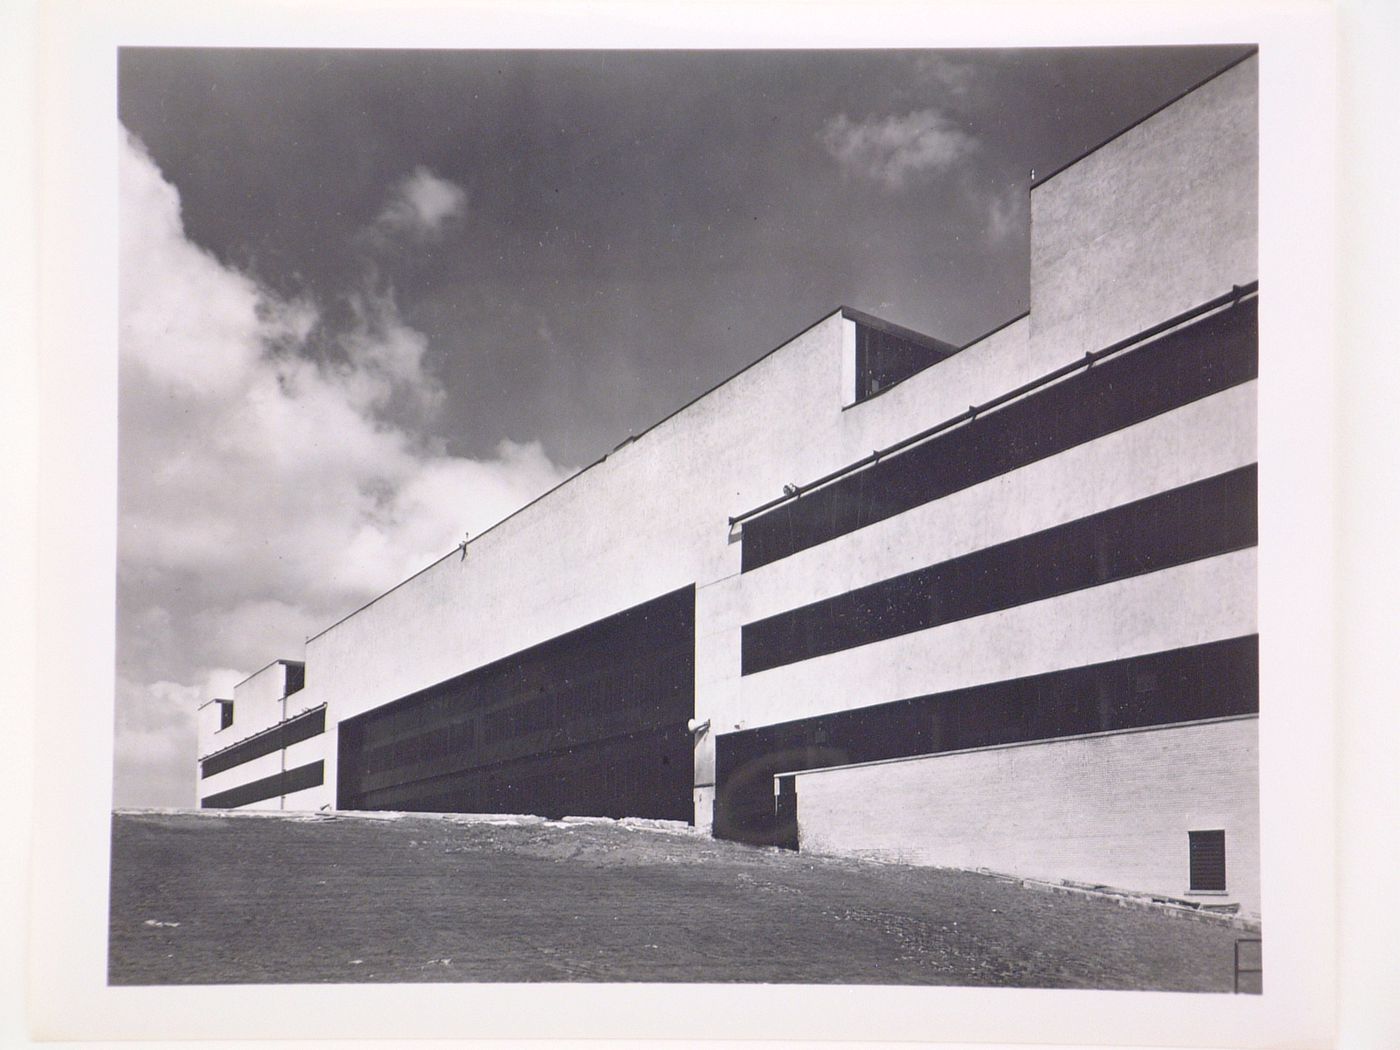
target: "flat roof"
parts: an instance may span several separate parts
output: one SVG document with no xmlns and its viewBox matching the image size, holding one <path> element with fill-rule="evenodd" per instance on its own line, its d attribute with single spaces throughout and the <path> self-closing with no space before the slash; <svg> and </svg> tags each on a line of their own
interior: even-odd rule
<svg viewBox="0 0 1400 1050">
<path fill-rule="evenodd" d="M 1258 54 L 1259 50 L 1257 45 L 1248 45 L 1248 50 L 1239 57 L 1220 69 L 1190 86 L 1157 107 L 1053 170 L 1049 174 L 1032 181 L 1029 188 L 1032 191 L 1096 152 L 1182 100 L 1189 95 Z"/>
<path fill-rule="evenodd" d="M 250 674 L 234 686 L 235 689 L 251 680 L 253 678 L 276 665 L 304 667 L 304 661 L 284 659 L 275 659 Z"/>
<path fill-rule="evenodd" d="M 876 316 L 842 305 L 830 311 L 765 352 L 722 380 L 716 383 L 645 428 L 620 440 L 612 450 L 582 468 L 465 542 L 467 547 L 602 463 L 612 454 L 635 442 L 729 383 L 834 316 L 841 315 L 859 323 L 898 335 L 944 353 L 944 359 L 985 338 L 985 334 L 960 347 L 882 319 Z M 321 630 L 306 638 L 307 643 L 320 637 L 460 551 L 464 545 L 460 544 Z M 991 331 L 996 331 L 1013 322 L 1004 322 Z"/>
</svg>

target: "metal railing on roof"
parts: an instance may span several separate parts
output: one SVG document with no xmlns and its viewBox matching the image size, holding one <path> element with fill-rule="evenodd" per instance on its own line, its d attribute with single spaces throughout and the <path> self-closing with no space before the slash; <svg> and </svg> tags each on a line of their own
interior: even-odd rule
<svg viewBox="0 0 1400 1050">
<path fill-rule="evenodd" d="M 1233 305 L 1258 292 L 1259 283 L 1255 280 L 1244 285 L 1234 285 L 1230 291 L 1099 350 L 1086 352 L 1083 356 L 980 405 L 971 405 L 967 410 L 808 483 L 786 485 L 783 494 L 763 504 L 728 519 L 730 527 L 787 503 L 828 484 L 923 442 L 958 425 L 971 421 L 983 414 L 1117 353 L 1139 345 L 1196 318 L 1225 306 Z"/>
</svg>

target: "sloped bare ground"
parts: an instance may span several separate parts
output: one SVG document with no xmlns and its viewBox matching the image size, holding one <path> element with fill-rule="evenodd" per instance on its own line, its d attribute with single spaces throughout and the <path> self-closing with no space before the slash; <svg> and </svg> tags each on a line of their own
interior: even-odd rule
<svg viewBox="0 0 1400 1050">
<path fill-rule="evenodd" d="M 680 826 L 625 822 L 547 822 L 531 817 L 488 822 L 425 816 L 328 818 L 135 812 L 114 814 L 109 979 L 114 984 L 175 984 L 466 981 L 740 982 L 965 985 L 1231 991 L 1234 929 L 1116 905 L 1108 900 L 1051 894 L 976 873 L 814 857 L 717 841 Z"/>
</svg>

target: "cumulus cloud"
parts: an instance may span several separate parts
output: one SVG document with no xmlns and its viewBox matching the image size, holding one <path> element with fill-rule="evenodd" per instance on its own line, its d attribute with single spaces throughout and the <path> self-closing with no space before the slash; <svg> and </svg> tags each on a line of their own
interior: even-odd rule
<svg viewBox="0 0 1400 1050">
<path fill-rule="evenodd" d="M 890 191 L 898 190 L 912 179 L 929 177 L 949 169 L 977 148 L 977 140 L 949 118 L 934 109 L 922 109 L 900 116 L 872 117 L 857 123 L 842 113 L 827 121 L 820 134 L 820 141 L 847 175 L 869 180 Z"/>
<path fill-rule="evenodd" d="M 194 709 L 230 674 L 236 680 L 275 657 L 297 658 L 304 638 L 451 549 L 466 530 L 479 533 L 567 475 L 536 443 L 502 442 L 492 457 L 473 459 L 446 455 L 431 426 L 445 393 L 430 370 L 427 338 L 402 319 L 391 289 L 352 288 L 353 320 L 329 333 L 325 316 L 312 301 L 283 299 L 190 241 L 181 221 L 179 196 L 137 140 L 127 134 L 121 144 L 119 298 L 120 387 L 117 750 L 118 804 L 193 804 Z M 465 201 L 414 175 L 402 197 L 423 229 L 439 227 Z M 306 344 L 313 331 L 336 352 L 311 355 Z"/>
<path fill-rule="evenodd" d="M 988 199 L 986 224 L 984 228 L 985 238 L 989 243 L 995 245 L 1016 236 L 1027 237 L 1029 233 L 1029 206 L 1027 190 L 1024 186 L 1010 188 L 1003 192 L 992 194 Z"/>
<path fill-rule="evenodd" d="M 945 91 L 958 98 L 966 97 L 971 91 L 977 76 L 977 67 L 967 61 L 944 53 L 932 52 L 916 52 L 914 56 L 914 75 L 922 83 Z"/>
<path fill-rule="evenodd" d="M 232 684 L 244 676 L 219 668 L 192 686 L 165 680 L 138 682 L 119 674 L 116 684 L 116 712 L 114 806 L 190 805 L 195 792 L 196 771 L 191 760 L 196 744 L 195 710 L 204 699 L 216 695 L 227 696 Z"/>
<path fill-rule="evenodd" d="M 408 235 L 420 239 L 428 239 L 439 235 L 449 222 L 465 216 L 468 197 L 466 190 L 454 183 L 438 176 L 425 167 L 419 166 L 396 185 L 377 221 L 378 228 L 383 232 Z"/>
</svg>

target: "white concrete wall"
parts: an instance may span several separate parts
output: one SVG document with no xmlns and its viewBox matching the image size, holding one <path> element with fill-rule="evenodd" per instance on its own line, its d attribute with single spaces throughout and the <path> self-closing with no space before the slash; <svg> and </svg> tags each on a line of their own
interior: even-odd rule
<svg viewBox="0 0 1400 1050">
<path fill-rule="evenodd" d="M 324 794 L 323 802 L 327 803 L 334 809 L 337 804 L 337 781 L 339 746 L 339 732 L 338 717 L 335 713 L 335 709 L 328 705 L 326 724 L 326 730 L 323 735 L 324 743 L 324 753 L 323 757 L 325 781 L 322 790 Z"/>
<path fill-rule="evenodd" d="M 784 483 L 808 481 L 965 409 L 968 390 L 983 401 L 1046 370 L 1026 356 L 1026 323 L 1017 321 L 955 357 L 921 372 L 879 397 L 842 411 L 841 391 L 845 319 L 834 314 L 730 381 L 471 544 L 467 558 L 450 555 L 307 643 L 307 692 L 339 721 L 681 586 L 739 576 L 741 546 L 729 541 L 728 518 L 779 495 Z M 697 711 L 713 708 L 708 689 L 737 675 L 738 663 L 706 642 L 736 628 L 731 605 L 701 591 L 697 596 Z M 713 752 L 703 736 L 697 752 L 696 785 L 712 783 Z M 333 740 L 326 759 L 332 773 L 338 753 Z"/>
<path fill-rule="evenodd" d="M 234 697 L 236 701 L 243 701 L 260 707 L 283 698 L 286 694 L 288 668 L 285 662 L 279 660 L 271 663 L 250 675 L 234 687 Z"/>
<path fill-rule="evenodd" d="M 313 812 L 326 808 L 333 808 L 334 802 L 323 786 L 289 794 L 284 799 L 282 808 L 288 811 L 296 811 Z"/>
<path fill-rule="evenodd" d="M 718 581 L 702 592 L 719 626 L 697 639 L 697 665 L 706 675 L 696 705 L 721 733 L 997 680 L 1253 633 L 1257 630 L 1255 559 L 1252 551 L 1238 552 L 743 676 L 739 662 L 742 624 L 1255 462 L 1255 384 L 1249 382 L 755 570 Z"/>
<path fill-rule="evenodd" d="M 198 794 L 200 799 L 288 770 L 320 760 L 325 761 L 328 735 L 324 733 L 292 745 L 288 748 L 265 755 L 200 780 Z M 275 808 L 315 810 L 324 805 L 333 805 L 333 784 L 328 780 L 320 786 L 288 794 L 284 801 L 277 797 L 245 808 Z"/>
<path fill-rule="evenodd" d="M 285 768 L 290 770 L 324 758 L 326 747 L 326 737 L 324 733 L 292 745 L 285 749 Z"/>
<path fill-rule="evenodd" d="M 327 761 L 330 741 L 334 739 L 330 733 L 323 733 L 292 745 L 284 750 L 284 769 L 291 770 L 321 760 L 325 768 L 325 778 L 321 785 L 288 794 L 282 799 L 282 808 L 289 810 L 315 810 L 334 807 L 334 782 L 332 778 L 330 765 Z"/>
<path fill-rule="evenodd" d="M 307 642 L 307 687 L 334 704 L 336 719 L 346 718 L 692 582 L 703 584 L 739 573 L 740 545 L 727 542 L 729 517 L 780 495 L 785 482 L 806 482 L 965 409 L 969 395 L 983 401 L 1044 371 L 1026 364 L 1024 321 L 1006 327 L 973 348 L 919 373 L 879 397 L 842 411 L 840 392 L 844 318 L 834 314 L 736 377 L 472 543 L 467 558 L 450 555 Z"/>
<path fill-rule="evenodd" d="M 722 386 L 514 517 L 473 541 L 466 559 L 450 555 L 307 643 L 307 689 L 339 721 L 691 582 L 697 583 L 697 710 L 704 712 L 722 701 L 706 695 L 737 675 L 738 658 L 709 644 L 737 628 L 732 605 L 723 592 L 705 593 L 706 584 L 739 575 L 741 546 L 729 540 L 728 518 L 778 495 L 786 481 L 806 482 L 963 410 L 969 389 L 983 401 L 1039 373 L 1025 355 L 1025 321 L 1007 326 L 976 346 L 905 381 L 879 397 L 842 411 L 841 382 L 845 319 L 838 314 L 826 319 Z M 712 751 L 703 735 L 697 753 L 696 784 L 712 783 Z M 328 748 L 328 767 L 335 767 L 335 741 Z"/>
<path fill-rule="evenodd" d="M 285 661 L 274 661 L 234 687 L 234 722 L 226 729 L 211 733 L 206 747 L 205 725 L 218 725 L 218 706 L 212 703 L 200 708 L 201 759 L 268 730 L 319 705 L 315 692 L 304 688 L 287 697 L 289 669 Z M 322 734 L 284 749 L 243 763 L 206 778 L 197 776 L 197 798 L 202 799 L 324 757 L 327 735 Z M 316 808 L 332 799 L 334 793 L 328 785 L 295 794 L 299 804 L 283 806 L 279 797 L 242 808 Z M 205 714 L 212 707 L 212 716 Z"/>
<path fill-rule="evenodd" d="M 870 399 L 851 406 L 843 412 L 831 438 L 839 442 L 838 466 L 858 461 L 876 449 L 886 447 L 919 431 L 965 412 L 970 405 L 983 403 L 1042 375 L 1065 363 L 1064 358 L 1036 358 L 1029 349 L 1029 319 L 1022 318 Z M 791 480 L 810 481 L 811 477 Z"/>
<path fill-rule="evenodd" d="M 1052 177 L 1033 186 L 1031 193 L 1031 343 L 1034 352 L 1071 355 L 1108 345 L 1258 277 L 1257 242 L 1258 142 L 1256 57 L 1249 58 Z"/>
<path fill-rule="evenodd" d="M 1256 462 L 1257 441 L 1255 419 L 1256 383 L 1249 382 L 1029 465 L 714 585 L 736 590 L 735 615 L 746 623 L 1044 529 L 1049 528 Z"/>
<path fill-rule="evenodd" d="M 201 800 L 212 795 L 276 774 L 282 769 L 280 752 L 272 752 L 200 780 L 199 796 Z"/>
<path fill-rule="evenodd" d="M 733 705 L 716 713 L 716 724 L 729 732 L 736 726 L 745 729 L 864 706 L 1251 634 L 1257 632 L 1256 550 L 1247 549 L 924 630 L 744 676 L 731 698 Z"/>
<path fill-rule="evenodd" d="M 340 720 L 573 629 L 676 588 L 738 571 L 739 546 L 727 543 L 728 516 L 780 494 L 783 482 L 815 476 L 842 464 L 842 451 L 828 436 L 840 421 L 839 366 L 841 318 L 834 314 L 751 368 L 471 543 L 466 559 L 451 555 L 307 643 L 308 674 Z"/>
<path fill-rule="evenodd" d="M 275 661 L 247 678 L 234 687 L 234 723 L 225 733 L 226 741 L 220 747 L 241 740 L 275 725 L 284 718 L 283 700 L 286 695 L 287 667 L 282 661 Z"/>
<path fill-rule="evenodd" d="M 238 740 L 236 727 L 231 725 L 227 728 L 222 728 L 222 705 L 218 699 L 207 701 L 197 709 L 197 756 L 201 758 Z"/>
<path fill-rule="evenodd" d="M 716 733 L 907 696 L 1248 633 L 1256 629 L 1254 552 L 1241 552 L 745 677 L 739 676 L 739 629 L 742 622 L 1253 461 L 1254 384 L 1203 401 L 744 575 L 727 518 L 777 496 L 786 482 L 804 483 L 910 435 L 1254 277 L 1254 64 L 1251 60 L 1035 188 L 1032 195 L 1032 314 L 865 403 L 844 405 L 851 368 L 851 323 L 836 313 L 469 545 L 467 558 L 451 554 L 307 642 L 307 701 L 328 703 L 327 796 L 334 791 L 337 722 L 692 582 L 696 584 L 696 714 L 714 719 L 714 729 L 698 737 L 695 765 L 698 820 L 707 820 Z"/>
<path fill-rule="evenodd" d="M 1256 384 L 1251 382 L 752 571 L 713 581 L 699 591 L 713 628 L 698 637 L 697 665 L 707 669 L 697 696 L 697 714 L 711 718 L 719 734 L 931 693 L 1254 633 L 1257 629 L 1256 553 L 1243 551 L 745 676 L 738 674 L 742 624 L 1256 461 Z M 920 405 L 932 422 L 960 412 L 1257 277 L 1255 240 L 1255 63 L 1252 59 L 1043 184 L 1033 191 L 1031 316 L 870 402 L 849 409 L 840 435 L 849 462 L 901 436 L 884 429 L 908 422 L 904 402 Z"/>
<path fill-rule="evenodd" d="M 293 745 L 286 749 L 286 768 L 290 770 L 320 760 L 326 765 L 326 777 L 321 785 L 291 793 L 284 798 L 283 807 L 288 810 L 315 810 L 323 807 L 334 808 L 334 782 L 330 778 L 330 764 L 326 763 L 329 735 L 324 733 Z"/>
<path fill-rule="evenodd" d="M 1223 829 L 1226 834 L 1227 895 L 1198 895 L 1204 903 L 1238 903 L 1244 912 L 1259 913 L 1257 718 L 1247 717 L 1174 727 L 1102 734 L 1037 744 L 1006 746 L 797 774 L 800 846 L 804 851 L 870 857 L 927 865 L 985 869 L 1050 880 L 1067 879 L 1182 897 L 1189 895 L 1188 831 Z"/>
</svg>

